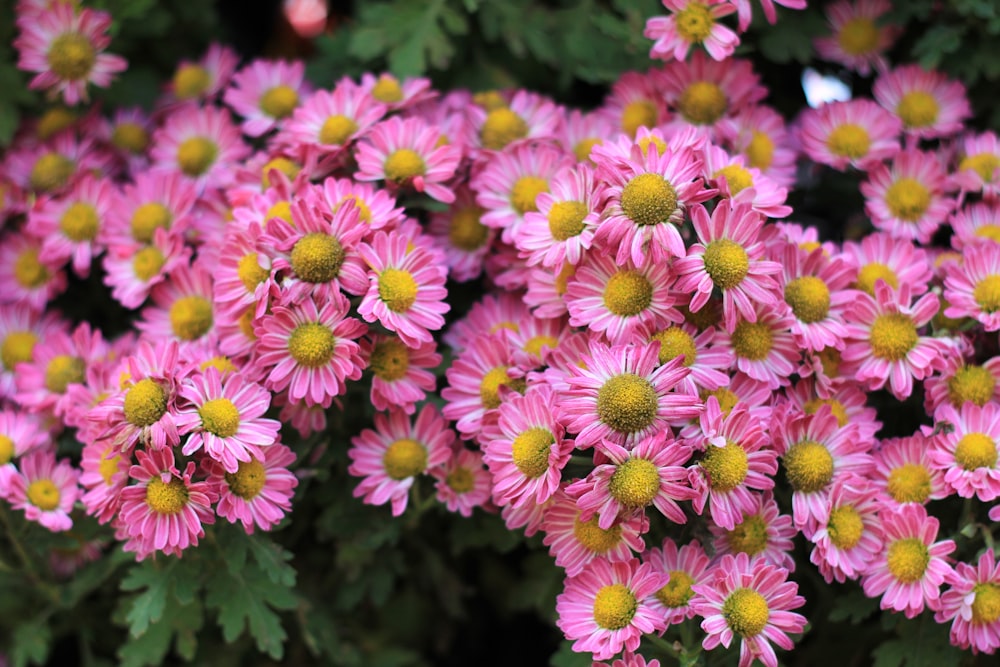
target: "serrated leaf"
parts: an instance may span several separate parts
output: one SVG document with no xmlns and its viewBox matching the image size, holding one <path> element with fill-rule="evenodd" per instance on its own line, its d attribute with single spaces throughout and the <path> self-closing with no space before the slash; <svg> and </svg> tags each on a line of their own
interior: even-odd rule
<svg viewBox="0 0 1000 667">
<path fill-rule="evenodd" d="M 14 630 L 10 657 L 15 667 L 23 667 L 30 664 L 44 664 L 48 657 L 52 641 L 51 632 L 47 622 L 47 618 L 37 618 L 21 624 Z"/>
<path fill-rule="evenodd" d="M 133 599 L 131 606 L 126 617 L 132 637 L 140 637 L 154 623 L 162 618 L 171 586 L 170 573 L 178 560 L 171 558 L 166 560 L 166 566 L 157 561 L 148 560 L 133 566 L 119 586 L 125 591 L 145 590 Z"/>
<path fill-rule="evenodd" d="M 850 590 L 850 591 L 836 596 L 832 610 L 828 613 L 828 619 L 833 622 L 838 622 L 846 620 L 853 624 L 857 624 L 871 616 L 878 608 L 878 601 L 868 597 L 859 590 Z"/>
<path fill-rule="evenodd" d="M 272 582 L 288 587 L 294 586 L 296 579 L 295 569 L 289 563 L 293 555 L 282 548 L 270 539 L 260 535 L 247 537 L 250 550 L 257 563 Z"/>
</svg>

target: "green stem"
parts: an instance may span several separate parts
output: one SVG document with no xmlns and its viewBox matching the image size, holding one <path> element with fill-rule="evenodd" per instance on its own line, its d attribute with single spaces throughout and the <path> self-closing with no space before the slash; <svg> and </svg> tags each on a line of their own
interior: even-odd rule
<svg viewBox="0 0 1000 667">
<path fill-rule="evenodd" d="M 653 634 L 646 634 L 643 638 L 655 647 L 678 662 L 680 662 L 683 649 L 682 650 L 678 650 L 675 645 L 669 642 L 661 636 Z"/>
<path fill-rule="evenodd" d="M 6 507 L 0 504 L 0 523 L 2 523 L 8 540 L 12 546 L 22 566 L 22 571 L 32 584 L 44 594 L 51 602 L 59 603 L 59 594 L 55 587 L 43 580 L 35 567 L 35 560 L 31 558 L 19 537 L 11 521 Z"/>
</svg>

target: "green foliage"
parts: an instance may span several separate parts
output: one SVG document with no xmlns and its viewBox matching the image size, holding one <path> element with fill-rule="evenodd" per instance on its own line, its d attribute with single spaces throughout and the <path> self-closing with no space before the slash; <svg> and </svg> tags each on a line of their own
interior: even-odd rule
<svg viewBox="0 0 1000 667">
<path fill-rule="evenodd" d="M 948 665 L 960 665 L 968 654 L 950 645 L 948 636 L 949 632 L 949 625 L 936 623 L 930 618 L 931 612 L 926 611 L 917 618 L 910 620 L 903 618 L 898 614 L 884 613 L 882 625 L 885 630 L 895 629 L 895 638 L 883 641 L 872 653 L 873 667 L 910 667 Z"/>
</svg>

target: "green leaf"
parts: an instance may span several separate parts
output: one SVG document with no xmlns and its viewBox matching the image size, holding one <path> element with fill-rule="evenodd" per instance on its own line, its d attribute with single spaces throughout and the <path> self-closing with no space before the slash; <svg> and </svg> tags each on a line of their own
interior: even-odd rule
<svg viewBox="0 0 1000 667">
<path fill-rule="evenodd" d="M 853 589 L 848 592 L 837 595 L 832 609 L 827 616 L 832 623 L 847 620 L 856 625 L 868 618 L 878 609 L 878 601 L 864 595 L 860 590 Z"/>
<path fill-rule="evenodd" d="M 52 641 L 51 631 L 47 622 L 47 617 L 40 617 L 18 625 L 14 632 L 10 657 L 15 667 L 22 667 L 29 664 L 44 664 L 48 657 Z"/>
<path fill-rule="evenodd" d="M 550 667 L 590 667 L 593 663 L 593 656 L 590 652 L 581 653 L 573 652 L 571 641 L 565 641 L 560 644 L 558 649 L 551 657 L 549 663 Z"/>
<path fill-rule="evenodd" d="M 177 563 L 177 559 L 169 558 L 164 561 L 146 560 L 130 569 L 120 586 L 123 591 L 131 591 L 146 590 L 133 599 L 131 607 L 126 616 L 130 632 L 133 637 L 139 637 L 154 623 L 162 618 L 171 584 L 170 573 Z"/>
</svg>

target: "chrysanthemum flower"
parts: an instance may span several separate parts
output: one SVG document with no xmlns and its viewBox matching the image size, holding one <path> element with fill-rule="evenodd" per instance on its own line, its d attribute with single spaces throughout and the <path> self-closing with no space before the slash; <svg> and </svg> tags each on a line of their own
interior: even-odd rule
<svg viewBox="0 0 1000 667">
<path fill-rule="evenodd" d="M 65 332 L 66 327 L 55 312 L 50 311 L 46 313 L 23 304 L 0 305 L 0 397 L 13 398 L 17 391 L 15 375 L 21 362 L 34 362 L 36 346 L 44 344 L 50 336 L 58 332 Z"/>
<path fill-rule="evenodd" d="M 929 377 L 924 381 L 926 413 L 936 416 L 938 409 L 945 405 L 958 409 L 968 402 L 982 407 L 990 401 L 1000 404 L 1000 357 L 994 357 L 981 364 L 974 363 L 960 352 L 945 357 L 940 372 Z"/>
<path fill-rule="evenodd" d="M 345 391 L 344 381 L 361 379 L 363 365 L 357 340 L 368 328 L 355 318 L 347 317 L 350 302 L 343 296 L 336 292 L 320 308 L 310 297 L 295 305 L 276 306 L 272 313 L 261 318 L 255 326 L 258 343 L 256 363 L 262 370 L 263 384 L 274 392 L 288 389 L 290 401 L 328 407 L 334 398 Z"/>
<path fill-rule="evenodd" d="M 945 404 L 935 415 L 935 425 L 949 424 L 951 429 L 942 430 L 932 437 L 929 458 L 933 468 L 944 471 L 944 482 L 960 496 L 966 498 L 976 497 L 983 502 L 990 502 L 1000 496 L 1000 468 L 997 464 L 1000 457 L 1000 404 L 988 402 L 981 407 L 970 403 L 963 404 L 960 409 Z"/>
<path fill-rule="evenodd" d="M 223 97 L 225 103 L 243 118 L 241 129 L 248 137 L 261 137 L 291 115 L 298 106 L 306 89 L 304 85 L 304 62 L 272 61 L 258 59 L 250 62 L 233 76 Z"/>
<path fill-rule="evenodd" d="M 901 128 L 900 120 L 871 100 L 860 98 L 855 100 L 827 103 L 817 109 L 809 109 L 803 113 L 799 133 L 802 150 L 810 159 L 843 172 L 850 166 L 860 170 L 865 170 L 882 161 L 895 155 L 900 149 L 898 138 Z"/>
<path fill-rule="evenodd" d="M 654 570 L 650 564 L 640 564 L 638 559 L 613 563 L 597 558 L 581 574 L 566 579 L 563 592 L 557 597 L 556 610 L 559 617 L 556 623 L 568 639 L 574 641 L 573 650 L 577 652 L 591 652 L 597 660 L 609 659 L 624 648 L 630 651 L 638 649 L 642 634 L 663 630 L 665 626 L 663 618 L 652 609 L 650 598 L 669 581 L 668 574 Z"/>
<path fill-rule="evenodd" d="M 680 623 L 696 615 L 689 603 L 694 594 L 691 586 L 704 583 L 709 567 L 709 559 L 700 543 L 696 540 L 679 547 L 673 539 L 665 538 L 661 547 L 649 549 L 642 556 L 642 561 L 652 566 L 655 570 L 667 573 L 670 578 L 667 584 L 654 594 L 650 601 L 652 608 L 663 613 L 666 626 Z"/>
<path fill-rule="evenodd" d="M 161 284 L 167 276 L 180 266 L 187 266 L 190 260 L 191 250 L 184 242 L 182 236 L 170 233 L 163 229 L 154 229 L 151 243 L 145 245 L 135 244 L 124 246 L 110 246 L 102 261 L 105 270 L 104 283 L 111 288 L 112 297 L 128 308 L 138 308 L 146 299 L 152 288 Z"/>
<path fill-rule="evenodd" d="M 775 566 L 792 571 L 796 570 L 796 563 L 792 555 L 794 544 L 793 539 L 798 534 L 791 516 L 782 514 L 770 490 L 763 493 L 752 495 L 752 507 L 743 514 L 742 519 L 732 530 L 727 530 L 711 522 L 708 527 L 713 537 L 713 547 L 717 557 L 727 554 L 745 554 L 753 560 L 763 560 Z"/>
<path fill-rule="evenodd" d="M 83 384 L 86 380 L 87 367 L 104 358 L 108 351 L 108 347 L 99 330 L 93 330 L 87 322 L 79 324 L 71 336 L 68 332 L 56 331 L 47 337 L 43 345 L 36 346 L 30 363 L 18 363 L 16 377 L 17 392 L 16 399 L 19 405 L 29 410 L 63 418 L 66 413 L 72 409 L 67 391 L 74 384 Z"/>
<path fill-rule="evenodd" d="M 712 60 L 703 52 L 697 50 L 688 61 L 670 62 L 663 71 L 662 94 L 666 99 L 668 105 L 679 113 L 670 124 L 676 127 L 691 125 L 697 127 L 710 137 L 717 132 L 720 123 L 725 117 L 734 115 L 765 97 L 767 91 L 761 84 L 749 60 L 730 58 L 720 62 Z"/>
<path fill-rule="evenodd" d="M 452 449 L 452 454 L 443 464 L 430 468 L 430 475 L 436 479 L 435 486 L 437 500 L 445 505 L 448 511 L 455 512 L 466 518 L 471 517 L 473 509 L 487 505 L 491 495 L 491 476 L 483 462 L 483 456 L 480 452 L 462 448 Z"/>
<path fill-rule="evenodd" d="M 67 280 L 62 261 L 54 261 L 51 257 L 46 260 L 42 259 L 43 239 L 25 234 L 7 234 L 0 241 L 0 303 L 13 304 L 21 303 L 39 311 L 43 310 L 51 299 L 66 289 Z"/>
<path fill-rule="evenodd" d="M 332 91 L 317 90 L 292 112 L 292 116 L 284 122 L 283 127 L 276 139 L 277 144 L 293 146 L 299 145 L 314 146 L 325 151 L 335 151 L 346 147 L 363 134 L 386 114 L 386 107 L 348 77 L 337 82 Z"/>
<path fill-rule="evenodd" d="M 232 49 L 213 42 L 199 61 L 183 60 L 179 61 L 168 88 L 175 98 L 180 101 L 203 100 L 211 99 L 227 85 L 236 69 L 240 59 Z"/>
<path fill-rule="evenodd" d="M 872 482 L 884 492 L 885 501 L 894 509 L 906 503 L 916 503 L 925 504 L 930 501 L 947 497 L 950 493 L 942 471 L 932 464 L 930 457 L 931 443 L 929 438 L 920 431 L 916 431 L 912 436 L 899 438 L 889 438 L 882 440 L 880 446 L 874 450 L 875 467 L 870 476 Z"/>
<path fill-rule="evenodd" d="M 649 73 L 626 72 L 613 84 L 600 113 L 609 120 L 612 126 L 633 138 L 640 127 L 654 128 L 664 123 L 669 115 L 661 91 L 660 75 L 651 69 Z"/>
<path fill-rule="evenodd" d="M 982 241 L 964 248 L 961 262 L 948 262 L 945 267 L 945 285 L 944 298 L 949 305 L 944 311 L 945 316 L 953 318 L 971 317 L 983 324 L 986 331 L 995 331 L 1000 329 L 1000 244 Z"/>
<path fill-rule="evenodd" d="M 695 595 L 690 604 L 697 614 L 704 618 L 700 626 L 707 634 L 701 645 L 707 650 L 712 650 L 720 644 L 728 648 L 737 635 L 741 638 L 739 667 L 748 667 L 757 658 L 767 667 L 777 667 L 777 659 L 771 642 L 788 651 L 794 647 L 788 633 L 802 633 L 806 623 L 805 617 L 789 610 L 801 607 L 806 600 L 797 594 L 798 584 L 787 581 L 788 571 L 759 559 L 752 559 L 742 553 L 735 556 L 725 554 L 705 583 L 694 585 Z"/>
<path fill-rule="evenodd" d="M 484 260 L 492 248 L 498 231 L 485 225 L 480 221 L 486 210 L 477 204 L 474 191 L 466 187 L 456 189 L 456 198 L 447 212 L 433 212 L 427 232 L 437 248 L 444 253 L 449 278 L 458 282 L 466 282 L 478 278 L 482 273 Z"/>
<path fill-rule="evenodd" d="M 566 150 L 575 156 L 578 162 L 593 166 L 590 156 L 592 148 L 611 138 L 616 132 L 607 114 L 597 110 L 587 113 L 576 110 L 570 110 L 565 119 L 559 141 Z M 626 72 L 622 76 L 626 76 L 636 72 Z"/>
<path fill-rule="evenodd" d="M 754 379 L 765 383 L 773 389 L 787 385 L 798 361 L 801 351 L 789 329 L 796 323 L 788 308 L 775 309 L 768 306 L 757 306 L 754 321 L 739 317 L 728 338 L 728 343 L 735 355 L 737 368 Z"/>
<path fill-rule="evenodd" d="M 26 454 L 18 462 L 19 472 L 7 479 L 6 498 L 14 509 L 23 509 L 28 520 L 35 521 L 53 532 L 69 530 L 74 525 L 69 515 L 79 495 L 79 488 L 77 484 L 78 472 L 68 460 L 56 461 L 54 452 L 37 450 Z"/>
<path fill-rule="evenodd" d="M 69 106 L 90 100 L 86 88 L 88 83 L 104 88 L 109 86 L 115 74 L 128 68 L 125 58 L 102 52 L 110 43 L 110 37 L 105 34 L 111 25 L 111 15 L 107 12 L 86 8 L 78 8 L 73 2 L 55 2 L 50 4 L 45 11 L 21 13 L 16 21 L 20 32 L 13 45 L 19 50 L 18 69 L 38 73 L 29 84 L 30 89 L 51 89 L 54 94 L 60 94 Z"/>
<path fill-rule="evenodd" d="M 435 369 L 442 361 L 434 342 L 424 343 L 411 348 L 396 336 L 374 334 L 361 340 L 361 355 L 368 370 L 372 372 L 371 401 L 377 410 L 384 411 L 396 406 L 408 414 L 414 413 L 416 403 L 423 400 L 428 392 L 434 391 L 437 377 L 428 369 Z"/>
<path fill-rule="evenodd" d="M 410 187 L 439 201 L 450 203 L 454 200 L 454 191 L 446 184 L 454 175 L 461 157 L 461 149 L 448 144 L 437 145 L 440 135 L 436 128 L 417 118 L 402 119 L 398 117 L 392 117 L 373 126 L 371 130 L 358 145 L 356 155 L 358 170 L 354 177 L 362 181 L 384 180 L 390 189 Z"/>
<path fill-rule="evenodd" d="M 757 169 L 783 187 L 793 186 L 796 179 L 796 152 L 790 145 L 790 135 L 786 129 L 783 117 L 768 106 L 760 105 L 746 108 L 732 117 L 726 118 L 719 122 L 719 130 L 732 152 L 742 154 L 746 160 L 746 166 Z"/>
<path fill-rule="evenodd" d="M 878 26 L 877 21 L 892 8 L 889 0 L 839 0 L 826 7 L 825 11 L 832 33 L 829 37 L 816 38 L 814 42 L 817 52 L 823 59 L 839 63 L 867 77 L 873 69 L 880 72 L 885 70 L 888 64 L 883 54 L 891 47 L 900 31 L 897 26 Z"/>
<path fill-rule="evenodd" d="M 298 479 L 287 468 L 296 458 L 292 449 L 280 444 L 276 444 L 263 450 L 263 458 L 251 457 L 250 461 L 240 462 L 236 471 L 228 472 L 222 464 L 213 460 L 208 461 L 208 482 L 214 485 L 219 498 L 216 510 L 218 515 L 233 523 L 241 522 L 247 534 L 253 534 L 255 527 L 268 531 L 278 524 L 291 509 L 291 502 Z"/>
<path fill-rule="evenodd" d="M 566 378 L 569 388 L 560 404 L 561 417 L 569 430 L 576 433 L 576 446 L 582 448 L 605 442 L 629 446 L 664 428 L 669 422 L 691 418 L 699 414 L 702 407 L 696 396 L 671 391 L 689 372 L 678 358 L 658 367 L 658 346 L 654 344 L 607 346 L 593 341 L 590 352 L 583 360 L 585 367 L 571 366 L 571 374 Z"/>
<path fill-rule="evenodd" d="M 12 409 L 0 410 L 0 467 L 5 465 L 36 449 L 41 449 L 50 442 L 50 438 L 43 424 L 37 416 L 31 415 Z M 0 496 L 4 495 L 2 489 L 0 489 Z"/>
<path fill-rule="evenodd" d="M 882 506 L 878 499 L 879 489 L 861 477 L 840 479 L 833 484 L 829 497 L 830 510 L 827 520 L 818 524 L 809 538 L 815 545 L 810 556 L 811 562 L 817 566 L 827 583 L 831 583 L 835 580 L 842 583 L 847 579 L 857 579 L 866 572 L 873 559 L 881 552 L 883 544 L 881 522 L 877 513 Z"/>
<path fill-rule="evenodd" d="M 806 8 L 807 0 L 759 0 L 765 17 L 768 22 L 773 25 L 777 19 L 775 4 L 788 8 L 797 10 Z M 742 33 L 749 27 L 752 20 L 752 0 L 731 0 L 737 5 L 739 20 L 739 29 Z"/>
<path fill-rule="evenodd" d="M 663 0 L 663 6 L 672 13 L 668 16 L 657 16 L 647 19 L 643 35 L 655 41 L 650 50 L 650 57 L 666 60 L 684 60 L 692 46 L 702 44 L 713 60 L 723 60 L 732 55 L 740 40 L 735 32 L 718 20 L 737 11 L 736 7 L 727 0 Z"/>
<path fill-rule="evenodd" d="M 748 203 L 751 209 L 769 218 L 784 218 L 792 212 L 792 208 L 785 204 L 788 192 L 786 188 L 762 173 L 756 168 L 747 164 L 747 158 L 739 154 L 732 155 L 724 149 L 714 145 L 708 145 L 703 152 L 704 162 L 704 175 L 708 183 L 718 188 L 722 197 L 730 200 L 734 203 Z"/>
<path fill-rule="evenodd" d="M 171 114 L 162 126 L 155 131 L 152 140 L 151 156 L 155 168 L 176 170 L 195 183 L 200 191 L 208 187 L 224 187 L 230 184 L 234 179 L 233 165 L 247 156 L 250 150 L 243 142 L 238 128 L 234 124 L 227 109 L 212 107 L 199 108 L 193 105 L 185 105 Z"/>
<path fill-rule="evenodd" d="M 865 210 L 875 227 L 897 238 L 912 239 L 922 244 L 927 244 L 935 232 L 948 216 L 954 205 L 954 200 L 945 197 L 946 175 L 943 163 L 937 155 L 913 149 L 898 153 L 890 165 L 882 164 L 872 166 L 867 180 L 859 187 L 866 199 Z"/>
<path fill-rule="evenodd" d="M 960 131 L 971 114 L 965 87 L 962 83 L 950 80 L 940 72 L 925 69 L 917 64 L 908 64 L 884 73 L 877 78 L 872 89 L 873 96 L 880 105 L 896 114 L 903 123 L 903 133 L 925 139 L 947 137 Z"/>
<path fill-rule="evenodd" d="M 957 152 L 958 162 L 956 173 L 952 175 L 951 182 L 959 188 L 962 194 L 981 192 L 985 198 L 992 200 L 1000 196 L 1000 139 L 994 132 L 989 131 L 979 134 L 970 134 L 963 137 Z"/>
<path fill-rule="evenodd" d="M 121 491 L 122 506 L 116 523 L 128 540 L 123 546 L 124 551 L 136 553 L 137 560 L 141 560 L 155 552 L 180 556 L 183 550 L 191 546 L 197 546 L 199 538 L 204 535 L 203 525 L 214 524 L 215 516 L 211 506 L 217 498 L 211 484 L 206 481 L 192 482 L 196 464 L 190 460 L 182 473 L 176 467 L 172 448 L 136 451 L 137 464 L 129 468 L 129 477 L 135 482 Z"/>
<path fill-rule="evenodd" d="M 979 202 L 968 203 L 954 212 L 948 222 L 952 229 L 953 233 L 951 244 L 954 249 L 960 251 L 966 246 L 986 240 L 996 243 L 1000 243 L 1000 201 L 992 200 Z"/>
<path fill-rule="evenodd" d="M 858 271 L 854 286 L 872 297 L 876 296 L 875 285 L 880 279 L 894 290 L 899 289 L 900 285 L 908 285 L 912 296 L 918 296 L 927 291 L 933 275 L 926 251 L 903 239 L 895 239 L 888 234 L 877 232 L 865 237 L 860 243 L 844 242 L 844 255 L 858 267 Z"/>
<path fill-rule="evenodd" d="M 683 366 L 690 370 L 689 375 L 682 379 L 679 388 L 687 393 L 694 394 L 700 391 L 712 391 L 730 383 L 727 371 L 735 360 L 731 350 L 718 344 L 718 332 L 713 326 L 699 332 L 692 324 L 685 322 L 654 331 L 649 337 L 650 342 L 655 341 L 660 343 L 658 358 L 662 365 L 677 357 L 681 357 Z"/>
<path fill-rule="evenodd" d="M 479 145 L 488 150 L 499 151 L 526 140 L 544 140 L 554 138 L 561 130 L 563 110 L 543 96 L 523 90 L 517 90 L 508 104 L 500 104 L 488 109 L 478 105 L 473 105 L 466 110 L 469 119 L 468 130 L 472 136 L 468 137 L 469 146 Z"/>
<path fill-rule="evenodd" d="M 853 384 L 846 383 L 828 391 L 823 391 L 821 385 L 811 380 L 803 378 L 786 390 L 784 396 L 796 410 L 807 415 L 815 415 L 825 406 L 829 407 L 840 428 L 850 426 L 858 431 L 855 437 L 870 444 L 882 425 L 877 419 L 878 414 L 875 408 L 868 405 L 869 394 Z"/>
<path fill-rule="evenodd" d="M 527 211 L 514 239 L 515 246 L 526 256 L 529 265 L 541 265 L 547 267 L 561 267 L 564 262 L 579 264 L 584 254 L 591 246 L 599 215 L 595 196 L 594 172 L 588 164 L 581 164 L 562 169 L 554 175 L 549 185 L 549 191 L 540 192 L 536 198 L 537 211 Z"/>
<path fill-rule="evenodd" d="M 940 609 L 936 611 L 935 622 L 942 623 L 952 620 L 950 635 L 951 643 L 964 649 L 972 649 L 973 655 L 982 652 L 992 655 L 1000 645 L 1000 567 L 992 550 L 987 548 L 980 556 L 975 566 L 962 562 L 957 563 L 955 575 L 950 582 L 952 587 L 940 596 Z"/>
<path fill-rule="evenodd" d="M 926 603 L 937 604 L 940 594 L 940 585 L 953 577 L 954 571 L 944 558 L 956 548 L 953 540 L 935 541 L 939 528 L 938 519 L 928 515 L 924 506 L 911 503 L 902 506 L 895 511 L 881 513 L 885 537 L 884 549 L 873 562 L 862 583 L 865 595 L 872 598 L 881 595 L 881 609 L 906 613 L 906 618 L 912 618 L 922 612 Z"/>
<path fill-rule="evenodd" d="M 806 253 L 789 243 L 775 257 L 781 259 L 784 300 L 790 308 L 796 320 L 791 329 L 793 335 L 802 347 L 818 352 L 826 348 L 842 349 L 847 332 L 844 323 L 844 315 L 849 305 L 854 299 L 854 291 L 847 289 L 852 279 L 853 267 L 839 256 L 828 257 L 821 247 Z"/>
<path fill-rule="evenodd" d="M 470 347 L 462 351 L 446 371 L 447 386 L 441 392 L 442 398 L 447 402 L 443 410 L 444 417 L 456 421 L 456 427 L 461 435 L 468 439 L 474 438 L 481 430 L 484 416 L 499 407 L 507 390 L 523 393 L 526 387 L 522 374 L 514 366 L 510 346 L 505 335 L 501 333 L 489 335 L 484 331 L 482 336 L 472 340 Z"/>
<path fill-rule="evenodd" d="M 215 319 L 212 297 L 213 283 L 211 272 L 201 262 L 195 261 L 192 265 L 181 264 L 171 273 L 170 280 L 159 284 L 153 289 L 151 295 L 153 303 L 142 312 L 143 319 L 135 325 L 138 329 L 155 338 L 173 338 L 185 344 L 201 339 L 212 332 Z"/>
<path fill-rule="evenodd" d="M 779 286 L 771 276 L 781 271 L 781 264 L 763 259 L 765 249 L 758 237 L 765 220 L 763 216 L 751 210 L 749 204 L 724 201 L 718 203 L 711 216 L 701 207 L 692 208 L 691 215 L 699 241 L 688 249 L 687 256 L 674 262 L 673 267 L 679 278 L 673 289 L 682 292 L 694 292 L 689 307 L 692 312 L 698 312 L 708 301 L 715 287 L 722 291 L 725 327 L 731 331 L 737 326 L 738 313 L 748 323 L 757 322 L 757 307 L 775 303 L 779 297 Z"/>
<path fill-rule="evenodd" d="M 399 111 L 433 99 L 439 94 L 431 88 L 431 80 L 421 77 L 409 77 L 401 81 L 390 73 L 386 72 L 377 75 L 367 72 L 362 75 L 360 84 L 363 89 L 368 92 L 378 101 L 388 106 L 391 111 Z"/>
<path fill-rule="evenodd" d="M 117 515 L 121 502 L 121 491 L 126 485 L 129 479 L 128 473 L 131 463 L 131 458 L 123 454 L 113 444 L 97 441 L 86 443 L 81 454 L 79 483 L 84 489 L 81 500 L 88 515 L 96 517 L 99 523 L 104 524 L 110 521 Z"/>
<path fill-rule="evenodd" d="M 92 259 L 103 252 L 105 241 L 102 226 L 113 203 L 113 190 L 110 181 L 85 175 L 63 197 L 46 199 L 40 208 L 30 210 L 25 231 L 43 239 L 42 247 L 39 257 L 40 261 L 53 263 L 57 265 L 70 260 L 75 273 L 83 279 L 89 275 Z"/>
</svg>

